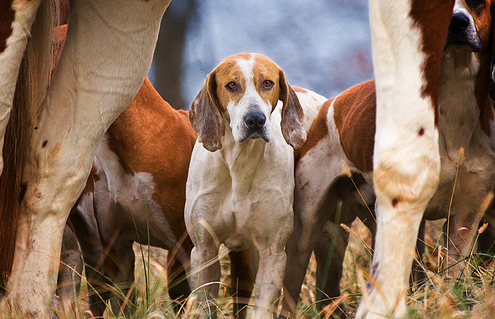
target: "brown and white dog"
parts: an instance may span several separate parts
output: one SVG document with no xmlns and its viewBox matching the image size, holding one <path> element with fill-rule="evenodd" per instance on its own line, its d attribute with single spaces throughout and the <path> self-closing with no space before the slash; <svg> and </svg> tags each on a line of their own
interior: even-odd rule
<svg viewBox="0 0 495 319">
<path fill-rule="evenodd" d="M 376 128 L 373 155 L 373 185 L 376 196 L 377 230 L 370 283 L 367 298 L 362 298 L 356 317 L 361 318 L 401 317 L 406 315 L 406 294 L 417 235 L 426 207 L 436 191 L 439 182 L 441 169 L 439 145 L 438 110 L 439 81 L 443 54 L 455 0 L 446 0 L 434 2 L 427 0 L 406 0 L 400 1 L 378 0 L 370 2 L 370 28 L 376 91 Z M 400 245 L 397 245 L 397 233 L 401 234 Z M 393 264 L 397 267 L 382 267 Z M 402 264 L 397 264 L 397 260 L 402 260 Z"/>
<path fill-rule="evenodd" d="M 120 299 L 121 295 L 113 289 L 108 290 L 107 285 L 117 285 L 126 295 L 134 281 L 134 253 L 132 246 L 134 241 L 159 247 L 169 250 L 168 267 L 169 293 L 172 299 L 188 296 L 189 290 L 185 277 L 185 271 L 189 266 L 189 255 L 192 245 L 187 235 L 183 217 L 185 198 L 185 188 L 190 156 L 197 136 L 189 122 L 187 112 L 175 110 L 159 96 L 149 81 L 146 78 L 140 90 L 132 102 L 110 127 L 105 134 L 97 149 L 92 171 L 85 190 L 70 216 L 82 248 L 84 260 L 91 267 L 86 267 L 89 280 L 100 296 L 90 291 L 90 307 L 95 316 L 101 315 L 105 308 L 106 299 Z"/>
<path fill-rule="evenodd" d="M 306 140 L 306 133 L 303 127 L 303 110 L 294 90 L 288 85 L 283 71 L 264 55 L 243 53 L 225 58 L 208 76 L 205 85 L 192 104 L 190 114 L 191 123 L 198 133 L 198 140 L 193 151 L 187 183 L 185 217 L 187 228 L 194 246 L 191 256 L 192 269 L 191 286 L 205 291 L 197 292 L 198 301 L 206 303 L 202 308 L 207 312 L 215 312 L 208 303 L 210 298 L 218 295 L 218 283 L 220 276 L 218 257 L 219 246 L 223 243 L 232 251 L 255 250 L 254 259 L 259 260 L 255 286 L 256 306 L 254 318 L 271 316 L 282 285 L 286 261 L 284 248 L 293 228 L 293 197 L 294 183 L 293 150 L 291 146 L 298 147 Z M 277 106 L 279 99 L 284 104 Z"/>
<path fill-rule="evenodd" d="M 485 200 L 493 190 L 495 173 L 495 160 L 493 131 L 494 117 L 488 93 L 490 78 L 492 15 L 492 3 L 488 1 L 468 2 L 456 1 L 453 12 L 443 56 L 438 93 L 438 144 L 441 161 L 439 185 L 427 205 L 424 219 L 448 218 L 447 231 L 448 265 L 452 276 L 460 275 L 465 265 L 458 262 L 471 251 L 477 228 L 486 208 Z M 369 222 L 373 230 L 375 225 L 371 212 L 375 204 L 375 193 L 373 188 L 375 140 L 376 98 L 374 81 L 367 81 L 351 88 L 325 103 L 308 133 L 308 140 L 300 149 L 300 155 L 296 162 L 296 180 L 294 205 L 295 229 L 287 247 L 287 274 L 284 283 L 289 295 L 297 300 L 311 252 L 316 246 L 327 220 L 334 221 L 338 202 L 343 201 L 340 222 L 351 223 L 357 216 Z M 418 226 L 397 215 L 389 219 L 390 227 L 382 230 L 395 242 L 385 242 L 377 239 L 371 275 L 375 278 L 388 275 L 387 284 L 379 287 L 381 300 L 376 302 L 370 313 L 361 309 L 358 316 L 379 317 L 386 315 L 402 315 L 405 305 L 401 301 L 405 292 L 414 247 L 406 248 L 405 236 L 415 238 Z M 327 288 L 330 298 L 339 293 L 338 285 L 341 276 L 339 272 Z M 419 150 L 412 145 L 397 145 L 410 150 L 407 161 L 418 156 Z M 343 253 L 334 255 L 334 266 L 342 263 Z M 380 254 L 386 250 L 394 252 L 395 261 Z M 286 302 L 284 307 L 295 314 L 295 303 Z M 397 197 L 391 203 L 393 207 L 400 206 L 404 197 Z M 416 133 L 420 137 L 427 133 L 427 127 L 420 127 Z M 396 139 L 398 131 L 389 130 L 390 142 Z M 408 121 L 408 113 L 403 113 L 404 125 L 417 125 Z M 398 189 L 398 196 L 402 196 L 413 189 Z M 352 175 L 356 186 L 348 179 Z M 346 245 L 347 237 L 343 235 L 343 240 Z"/>
</svg>

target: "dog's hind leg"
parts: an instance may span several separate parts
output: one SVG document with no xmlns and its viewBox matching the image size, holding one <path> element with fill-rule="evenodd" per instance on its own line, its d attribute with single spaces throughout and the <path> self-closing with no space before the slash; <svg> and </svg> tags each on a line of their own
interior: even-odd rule
<svg viewBox="0 0 495 319">
<path fill-rule="evenodd" d="M 123 239 L 117 238 L 107 254 L 106 253 L 104 264 L 105 274 L 108 278 L 109 283 L 111 287 L 112 298 L 111 299 L 112 308 L 115 315 L 122 313 L 129 315 L 135 311 L 136 303 L 136 296 L 134 284 L 134 270 L 135 258 L 134 251 L 132 248 L 132 241 L 127 241 Z M 150 267 L 144 261 L 143 262 L 143 267 Z"/>
<path fill-rule="evenodd" d="M 85 266 L 85 271 L 88 284 L 88 289 L 89 309 L 94 317 L 102 316 L 106 308 L 106 300 L 110 298 L 109 293 L 106 288 L 106 282 L 103 271 L 104 254 L 94 210 L 94 196 L 93 192 L 84 192 L 72 209 L 69 217 L 72 224 L 82 252 Z M 94 189 L 94 180 L 92 174 L 87 181 L 87 189 Z"/>
<path fill-rule="evenodd" d="M 479 234 L 478 241 L 478 252 L 484 252 L 495 253 L 495 213 L 493 205 L 489 207 L 489 208 L 485 214 L 482 223 L 488 223 L 484 230 Z"/>
<path fill-rule="evenodd" d="M 416 257 L 413 261 L 412 275 L 411 279 L 414 286 L 418 287 L 422 284 L 426 277 L 426 273 L 422 259 L 425 252 L 425 220 L 423 219 L 420 226 L 418 233 L 418 238 L 416 246 Z"/>
<path fill-rule="evenodd" d="M 61 262 L 59 269 L 57 288 L 57 293 L 59 297 L 59 304 L 58 308 L 61 310 L 67 315 L 72 312 L 76 308 L 75 304 L 80 290 L 80 285 L 83 269 L 83 262 L 81 250 L 80 250 L 77 239 L 73 230 L 69 225 L 65 225 L 64 234 L 62 243 Z"/>
<path fill-rule="evenodd" d="M 303 198 L 295 204 L 295 214 L 294 231 L 286 247 L 287 255 L 287 260 L 286 273 L 284 281 L 284 299 L 282 316 L 288 316 L 293 317 L 296 313 L 296 308 L 302 284 L 304 279 L 311 255 L 321 237 L 324 227 L 329 218 L 334 216 L 337 205 L 338 195 L 334 192 L 333 187 L 327 189 L 323 194 L 321 200 L 317 202 Z M 298 195 L 296 192 L 296 201 Z"/>
<path fill-rule="evenodd" d="M 328 221 L 323 232 L 314 250 L 317 266 L 317 275 L 316 279 L 317 287 L 317 305 L 318 309 L 322 309 L 327 305 L 331 304 L 334 299 L 340 296 L 340 281 L 342 276 L 343 264 L 343 260 L 348 242 L 349 234 L 337 224 Z M 344 318 L 345 312 L 342 304 L 335 309 L 334 314 Z"/>
</svg>

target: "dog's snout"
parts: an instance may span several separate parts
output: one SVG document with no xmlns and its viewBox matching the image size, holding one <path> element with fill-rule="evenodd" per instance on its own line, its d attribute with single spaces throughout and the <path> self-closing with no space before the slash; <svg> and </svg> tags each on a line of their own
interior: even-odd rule
<svg viewBox="0 0 495 319">
<path fill-rule="evenodd" d="M 265 115 L 261 112 L 250 112 L 252 113 L 248 113 L 244 118 L 244 121 L 246 125 L 249 129 L 254 129 L 252 130 L 260 129 L 265 125 L 266 119 Z"/>
<path fill-rule="evenodd" d="M 469 24 L 469 19 L 465 14 L 461 13 L 456 13 L 452 15 L 451 22 L 449 27 L 449 31 L 453 32 L 458 33 L 462 32 L 468 28 Z"/>
<path fill-rule="evenodd" d="M 455 12 L 451 17 L 451 21 L 449 27 L 447 39 L 445 47 L 468 47 L 473 52 L 480 52 L 482 48 L 483 44 L 478 32 L 474 26 L 472 19 L 469 15 L 459 12 Z"/>
</svg>

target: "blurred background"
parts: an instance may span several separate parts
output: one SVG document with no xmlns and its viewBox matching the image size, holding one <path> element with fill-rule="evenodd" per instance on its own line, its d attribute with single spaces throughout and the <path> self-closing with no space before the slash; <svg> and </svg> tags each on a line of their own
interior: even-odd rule
<svg viewBox="0 0 495 319">
<path fill-rule="evenodd" d="M 192 101 L 204 84 L 207 74 L 224 58 L 230 55 L 245 52 L 261 53 L 269 57 L 283 69 L 290 84 L 312 90 L 329 98 L 353 85 L 373 77 L 368 16 L 368 0 L 251 0 L 247 1 L 207 0 L 174 0 L 164 15 L 152 66 L 148 75 L 157 90 L 174 108 L 188 109 Z"/>
</svg>

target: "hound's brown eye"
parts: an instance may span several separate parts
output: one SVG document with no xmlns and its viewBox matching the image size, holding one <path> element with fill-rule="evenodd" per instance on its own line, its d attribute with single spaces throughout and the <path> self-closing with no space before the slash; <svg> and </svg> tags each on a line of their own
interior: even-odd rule
<svg viewBox="0 0 495 319">
<path fill-rule="evenodd" d="M 238 87 L 236 83 L 232 81 L 233 82 L 229 82 L 226 86 L 227 89 L 233 92 L 237 91 Z"/>
<path fill-rule="evenodd" d="M 274 83 L 273 82 L 269 80 L 265 80 L 264 82 L 263 80 L 263 87 L 266 91 L 267 90 L 271 89 L 274 85 Z"/>
</svg>

